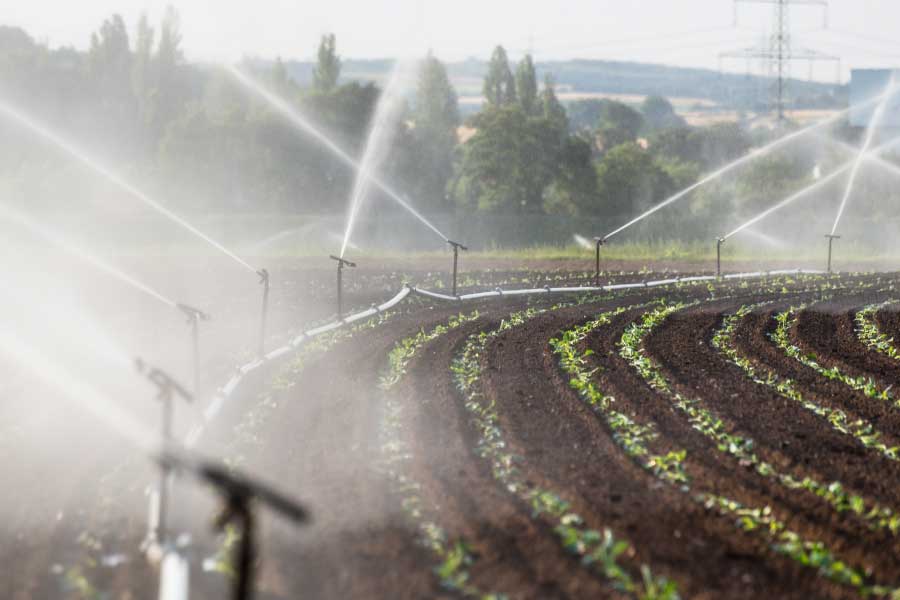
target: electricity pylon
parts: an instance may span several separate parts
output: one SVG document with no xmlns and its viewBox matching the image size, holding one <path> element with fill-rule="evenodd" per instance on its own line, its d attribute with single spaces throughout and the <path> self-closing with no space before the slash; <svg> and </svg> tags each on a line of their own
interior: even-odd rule
<svg viewBox="0 0 900 600">
<path fill-rule="evenodd" d="M 786 83 L 790 75 L 790 63 L 794 60 L 805 60 L 809 62 L 811 74 L 814 61 L 835 61 L 840 75 L 840 58 L 814 50 L 803 48 L 793 48 L 791 42 L 790 5 L 810 5 L 822 7 L 824 18 L 824 27 L 828 26 L 828 0 L 735 0 L 735 24 L 737 24 L 737 11 L 739 3 L 774 4 L 774 17 L 773 30 L 767 45 L 746 48 L 720 53 L 719 59 L 761 59 L 766 62 L 769 75 L 775 80 L 773 94 L 774 98 L 773 107 L 779 122 L 784 121 Z"/>
</svg>

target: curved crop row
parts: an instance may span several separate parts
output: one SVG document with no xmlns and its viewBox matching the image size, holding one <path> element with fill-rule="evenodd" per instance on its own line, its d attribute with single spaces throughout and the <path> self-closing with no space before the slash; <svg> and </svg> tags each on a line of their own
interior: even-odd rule
<svg viewBox="0 0 900 600">
<path fill-rule="evenodd" d="M 657 366 L 644 352 L 641 342 L 651 331 L 673 313 L 697 304 L 684 304 L 665 305 L 645 315 L 640 323 L 632 323 L 623 335 L 621 341 L 621 356 L 629 362 L 654 389 L 671 397 L 676 407 L 687 416 L 691 425 L 715 443 L 718 450 L 734 457 L 744 464 L 752 467 L 760 476 L 772 478 L 789 489 L 804 489 L 823 499 L 839 513 L 852 512 L 874 529 L 886 529 L 895 535 L 900 528 L 900 517 L 891 509 L 866 500 L 859 495 L 847 493 L 839 481 L 823 483 L 809 477 L 797 478 L 790 474 L 780 472 L 770 463 L 761 459 L 754 451 L 755 444 L 753 439 L 730 433 L 721 418 L 703 405 L 701 400 L 688 398 L 673 389 Z"/>
<path fill-rule="evenodd" d="M 889 388 L 881 388 L 871 377 L 853 376 L 845 373 L 838 367 L 826 367 L 820 364 L 814 354 L 804 354 L 801 348 L 793 344 L 790 338 L 790 331 L 796 324 L 799 311 L 806 309 L 809 305 L 805 304 L 797 307 L 792 307 L 776 315 L 776 329 L 771 334 L 771 340 L 790 357 L 810 368 L 827 379 L 839 381 L 873 399 L 886 401 L 900 408 L 900 400 L 896 399 Z"/>
<path fill-rule="evenodd" d="M 478 454 L 490 462 L 492 472 L 495 478 L 506 490 L 531 506 L 535 518 L 540 517 L 548 521 L 567 550 L 581 557 L 582 564 L 594 568 L 618 589 L 644 599 L 672 600 L 679 598 L 674 583 L 653 575 L 648 565 L 642 565 L 640 581 L 628 573 L 616 560 L 630 549 L 630 543 L 615 537 L 610 529 L 599 531 L 589 528 L 582 517 L 571 510 L 571 505 L 552 490 L 543 489 L 522 475 L 517 465 L 517 457 L 510 452 L 504 440 L 495 406 L 487 401 L 480 389 L 481 363 L 484 350 L 490 341 L 510 329 L 521 326 L 531 319 L 548 311 L 532 308 L 509 315 L 498 328 L 470 336 L 461 352 L 451 366 L 458 386 L 464 396 L 466 409 L 471 413 L 479 435 Z M 639 444 L 644 432 L 632 431 L 630 439 Z M 556 305 L 549 310 L 559 309 L 564 305 Z"/>
<path fill-rule="evenodd" d="M 688 414 L 694 427 L 712 437 L 718 444 L 720 450 L 725 449 L 735 457 L 752 465 L 759 474 L 768 477 L 773 477 L 790 489 L 806 489 L 823 498 L 840 513 L 850 511 L 870 522 L 870 526 L 889 529 L 895 535 L 900 525 L 900 518 L 888 508 L 874 504 L 867 511 L 867 504 L 861 496 L 845 493 L 841 482 L 820 483 L 808 477 L 799 480 L 789 474 L 779 473 L 768 463 L 760 460 L 752 451 L 754 440 L 726 433 L 722 421 L 709 411 L 699 407 L 699 400 L 687 400 L 680 394 L 669 389 L 668 383 L 652 365 L 636 357 L 633 366 L 641 365 L 644 371 L 652 374 L 648 380 L 653 387 L 672 395 L 677 405 Z M 642 328 L 646 326 L 645 333 L 668 315 L 660 314 L 645 318 Z M 630 352 L 634 352 L 633 346 Z"/>
<path fill-rule="evenodd" d="M 766 536 L 775 551 L 789 557 L 801 565 L 813 567 L 829 579 L 851 586 L 863 594 L 877 593 L 883 595 L 890 592 L 888 587 L 867 585 L 864 573 L 851 567 L 839 560 L 820 542 L 804 540 L 783 523 L 771 517 L 770 509 L 746 507 L 725 497 L 702 492 L 691 496 L 694 500 L 722 514 L 737 517 L 736 526 L 745 531 L 752 531 Z M 586 369 L 586 355 L 579 356 L 574 343 L 591 331 L 609 322 L 609 315 L 602 315 L 579 329 L 578 333 L 557 340 L 554 344 L 564 370 L 577 381 L 590 380 L 590 371 Z M 747 456 L 752 448 L 752 441 L 725 433 L 720 422 L 699 410 L 693 402 L 682 402 L 682 407 L 694 414 L 692 420 L 718 437 L 720 450 Z M 580 395 L 594 407 L 610 406 L 612 400 L 591 384 L 580 388 Z M 624 450 L 640 465 L 666 483 L 672 484 L 670 478 L 660 475 L 645 453 L 620 443 Z M 642 353 L 625 350 L 625 354 L 631 356 L 645 374 L 658 385 L 666 382 L 658 377 L 655 368 Z M 647 315 L 643 324 L 657 323 L 668 314 L 687 305 L 663 306 Z M 640 350 L 630 345 L 641 337 L 639 331 L 633 330 L 625 344 L 632 350 Z M 833 500 L 839 499 L 842 489 L 824 489 L 825 495 Z M 775 470 L 757 461 L 757 471 L 771 475 Z M 685 492 L 690 492 L 689 477 L 679 488 Z M 683 461 L 686 452 L 682 450 L 675 452 Z M 647 431 L 652 431 L 652 424 L 641 425 Z M 649 437 L 644 436 L 644 443 L 651 441 Z"/>
<path fill-rule="evenodd" d="M 399 435 L 402 421 L 402 408 L 400 403 L 389 394 L 385 394 L 385 414 L 381 429 L 383 463 L 386 474 L 393 483 L 394 490 L 400 496 L 403 509 L 419 530 L 423 544 L 433 552 L 440 562 L 434 570 L 442 586 L 466 596 L 484 598 L 500 598 L 497 594 L 483 592 L 469 583 L 468 567 L 474 561 L 464 540 L 450 541 L 442 527 L 425 516 L 420 495 L 421 485 L 404 473 L 403 466 L 410 458 L 410 451 Z M 387 367 L 380 378 L 379 387 L 385 393 L 399 382 L 409 362 L 423 346 L 456 328 L 479 317 L 477 309 L 471 313 L 459 315 L 449 320 L 446 325 L 440 325 L 429 331 L 420 330 L 416 335 L 400 340 L 389 354 Z"/>
<path fill-rule="evenodd" d="M 842 410 L 821 405 L 805 398 L 792 379 L 779 375 L 776 371 L 763 365 L 757 364 L 741 354 L 734 343 L 734 336 L 739 322 L 754 310 L 775 302 L 771 301 L 757 304 L 741 306 L 735 313 L 725 316 L 720 327 L 715 332 L 712 339 L 712 345 L 721 352 L 734 364 L 741 368 L 749 379 L 756 383 L 768 386 L 783 397 L 798 403 L 805 409 L 827 421 L 830 427 L 840 433 L 851 436 L 866 447 L 876 450 L 890 460 L 900 460 L 900 447 L 894 446 L 890 447 L 881 440 L 882 434 L 869 422 L 863 419 L 853 420 Z M 890 528 L 895 534 L 900 526 L 900 518 Z"/>
<path fill-rule="evenodd" d="M 899 300 L 889 300 L 882 303 L 869 305 L 857 312 L 854 319 L 858 338 L 867 346 L 895 360 L 900 360 L 900 352 L 894 343 L 894 338 L 887 335 L 879 329 L 874 317 L 877 312 L 889 306 L 896 304 Z"/>
</svg>

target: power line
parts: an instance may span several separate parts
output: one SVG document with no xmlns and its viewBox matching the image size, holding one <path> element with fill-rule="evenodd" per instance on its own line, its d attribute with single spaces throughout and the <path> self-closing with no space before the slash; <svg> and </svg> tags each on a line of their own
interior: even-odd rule
<svg viewBox="0 0 900 600">
<path fill-rule="evenodd" d="M 811 67 L 814 61 L 835 61 L 840 75 L 840 58 L 816 50 L 792 47 L 789 15 L 791 5 L 804 5 L 817 6 L 823 9 L 824 25 L 827 29 L 828 11 L 828 0 L 734 0 L 735 22 L 737 22 L 739 3 L 772 4 L 774 9 L 774 17 L 773 31 L 767 45 L 746 48 L 720 53 L 719 59 L 740 58 L 749 60 L 755 58 L 764 60 L 768 67 L 768 72 L 775 79 L 774 106 L 779 122 L 784 121 L 786 83 L 789 76 L 790 63 L 794 60 L 807 60 Z"/>
</svg>

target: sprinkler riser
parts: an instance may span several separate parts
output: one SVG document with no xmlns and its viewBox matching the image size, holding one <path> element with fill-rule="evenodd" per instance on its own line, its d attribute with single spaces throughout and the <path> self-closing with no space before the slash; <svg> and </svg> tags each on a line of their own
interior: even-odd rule
<svg viewBox="0 0 900 600">
<path fill-rule="evenodd" d="M 337 261 L 337 317 L 340 321 L 343 317 L 342 285 L 342 271 L 345 266 L 352 267 L 357 267 L 356 263 L 344 259 L 333 255 L 328 256 L 333 260 Z"/>
<path fill-rule="evenodd" d="M 717 238 L 716 257 L 716 277 L 721 279 L 721 248 L 726 239 L 722 238 Z"/>
<path fill-rule="evenodd" d="M 459 250 L 465 251 L 469 249 L 460 243 L 448 239 L 447 242 L 452 247 L 453 251 L 452 278 L 452 296 L 457 297 L 457 284 L 458 262 L 458 254 Z"/>
<path fill-rule="evenodd" d="M 606 243 L 606 238 L 595 237 L 596 246 L 595 259 L 595 285 L 600 286 L 600 277 L 601 273 L 600 268 L 600 247 Z"/>
<path fill-rule="evenodd" d="M 829 238 L 828 239 L 827 267 L 826 272 L 830 275 L 832 272 L 832 247 L 834 239 L 840 239 L 841 236 L 832 234 L 826 234 L 825 238 Z"/>
</svg>

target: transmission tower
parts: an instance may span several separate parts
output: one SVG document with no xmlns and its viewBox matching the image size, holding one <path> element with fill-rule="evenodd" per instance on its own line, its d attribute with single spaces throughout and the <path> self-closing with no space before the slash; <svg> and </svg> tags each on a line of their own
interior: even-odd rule
<svg viewBox="0 0 900 600">
<path fill-rule="evenodd" d="M 774 99 L 774 108 L 779 122 L 784 121 L 786 83 L 790 75 L 790 62 L 796 60 L 807 60 L 810 67 L 810 77 L 812 77 L 812 66 L 815 61 L 836 61 L 838 75 L 840 71 L 840 58 L 814 50 L 803 48 L 793 48 L 791 43 L 790 10 L 791 5 L 811 5 L 821 7 L 823 11 L 824 27 L 828 27 L 828 0 L 734 0 L 735 18 L 735 26 L 737 22 L 739 3 L 774 4 L 773 30 L 767 45 L 746 48 L 720 53 L 719 59 L 761 59 L 765 61 L 769 76 L 775 80 L 773 93 Z"/>
</svg>

